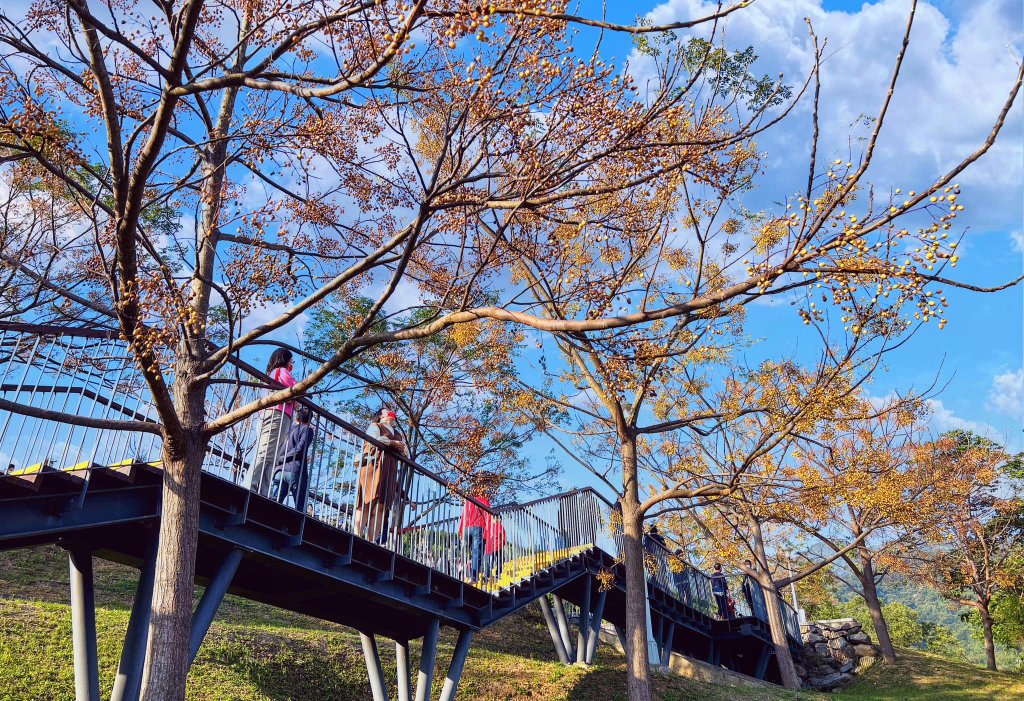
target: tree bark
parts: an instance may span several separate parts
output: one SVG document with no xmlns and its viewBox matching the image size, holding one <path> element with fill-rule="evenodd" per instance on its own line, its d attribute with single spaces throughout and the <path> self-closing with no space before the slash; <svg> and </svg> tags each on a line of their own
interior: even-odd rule
<svg viewBox="0 0 1024 701">
<path fill-rule="evenodd" d="M 160 528 L 142 697 L 143 701 L 170 701 L 174 699 L 184 699 L 193 601 L 195 562 L 198 534 L 200 476 L 204 452 L 200 437 L 182 442 L 195 444 L 183 448 L 183 454 L 171 455 L 165 447 L 163 455 L 163 484 Z"/>
<path fill-rule="evenodd" d="M 192 618 L 196 552 L 198 536 L 201 472 L 208 440 L 202 430 L 205 413 L 205 383 L 195 382 L 189 359 L 179 363 L 177 379 L 172 391 L 184 428 L 178 436 L 164 436 L 161 518 L 145 668 L 143 674 L 142 701 L 172 701 L 184 699 L 189 660 L 189 643 Z"/>
<path fill-rule="evenodd" d="M 635 438 L 628 436 L 622 442 L 624 496 L 622 500 L 623 518 L 622 556 L 624 561 L 625 575 L 627 662 L 628 669 L 627 694 L 628 701 L 651 701 L 647 622 L 646 577 L 642 545 L 643 529 L 643 515 L 639 510 L 639 493 L 638 488 Z"/>
<path fill-rule="evenodd" d="M 978 607 L 982 620 L 984 641 L 986 656 L 986 666 L 988 670 L 997 671 L 996 654 L 993 633 L 993 629 L 994 621 L 988 609 L 987 605 L 983 604 Z"/>
<path fill-rule="evenodd" d="M 801 689 L 801 681 L 796 672 L 795 665 L 786 634 L 786 630 L 780 602 L 780 595 L 776 587 L 770 580 L 766 583 L 758 579 L 764 595 L 766 610 L 777 662 L 783 686 L 788 689 L 797 690 Z M 764 575 L 765 580 L 770 578 Z"/>
<path fill-rule="evenodd" d="M 796 672 L 794 662 L 786 635 L 786 630 L 781 608 L 778 590 L 765 565 L 768 561 L 760 522 L 756 516 L 749 514 L 748 519 L 751 525 L 752 543 L 756 560 L 762 565 L 757 574 L 757 580 L 763 591 L 770 630 L 783 686 L 788 689 L 799 690 L 802 682 Z"/>
<path fill-rule="evenodd" d="M 897 658 L 883 613 L 875 582 L 875 577 L 871 558 L 862 556 L 861 560 L 862 564 L 859 578 L 863 589 L 862 593 L 874 626 L 877 640 L 884 662 L 888 664 L 894 664 Z"/>
</svg>

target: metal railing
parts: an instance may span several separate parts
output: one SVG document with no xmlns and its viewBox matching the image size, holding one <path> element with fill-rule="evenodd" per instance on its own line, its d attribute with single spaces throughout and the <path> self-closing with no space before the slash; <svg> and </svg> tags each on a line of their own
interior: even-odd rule
<svg viewBox="0 0 1024 701">
<path fill-rule="evenodd" d="M 497 510 L 464 492 L 456 485 L 377 442 L 348 421 L 302 397 L 289 406 L 271 407 L 244 419 L 211 439 L 202 470 L 248 488 L 261 496 L 301 510 L 313 518 L 375 542 L 392 551 L 494 593 L 526 579 L 559 560 L 595 546 L 613 549 L 607 526 L 607 505 L 588 489 Z M 140 431 L 78 426 L 55 419 L 62 413 L 90 419 L 158 422 L 150 392 L 127 352 L 126 344 L 109 332 L 0 322 L 0 400 L 37 410 L 34 417 L 0 408 L 0 471 L 16 476 L 58 470 L 89 476 L 92 470 L 143 463 L 160 466 L 162 441 L 159 435 Z M 235 357 L 212 382 L 208 395 L 208 413 L 213 416 L 241 407 L 277 385 L 272 379 Z M 301 455 L 286 455 L 289 430 L 303 410 L 310 412 L 311 446 Z M 284 479 L 288 463 L 299 466 L 294 479 Z"/>
<path fill-rule="evenodd" d="M 271 407 L 242 420 L 212 438 L 202 470 L 223 479 L 250 488 L 258 495 L 304 511 L 310 517 L 375 542 L 396 553 L 495 594 L 569 558 L 595 547 L 618 557 L 621 533 L 612 504 L 592 489 L 585 488 L 525 503 L 493 508 L 438 475 L 384 446 L 348 421 L 302 397 L 290 407 Z M 87 483 L 93 470 L 142 463 L 160 466 L 162 442 L 158 434 L 107 427 L 82 427 L 56 419 L 62 413 L 92 419 L 158 422 L 150 392 L 130 357 L 125 343 L 109 332 L 0 322 L 0 399 L 23 408 L 19 414 L 0 404 L 0 471 L 14 476 L 61 470 L 83 475 Z M 691 607 L 720 618 L 709 577 L 660 546 L 647 551 L 650 581 Z M 243 406 L 279 384 L 235 356 L 213 380 L 208 396 L 208 412 L 212 417 Z M 302 411 L 308 411 L 313 439 L 303 455 L 285 455 L 289 429 Z M 737 614 L 767 619 L 760 587 L 754 586 L 754 599 L 734 596 Z M 787 632 L 800 639 L 795 612 L 785 606 Z M 288 462 L 299 464 L 295 479 L 284 479 Z M 385 459 L 366 459 L 372 450 Z M 741 583 L 730 588 L 742 592 Z"/>
</svg>

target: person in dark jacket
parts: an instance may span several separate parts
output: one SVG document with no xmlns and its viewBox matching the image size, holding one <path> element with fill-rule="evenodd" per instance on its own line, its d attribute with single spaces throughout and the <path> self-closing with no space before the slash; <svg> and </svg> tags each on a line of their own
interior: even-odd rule
<svg viewBox="0 0 1024 701">
<path fill-rule="evenodd" d="M 652 525 L 643 540 L 643 547 L 649 552 L 656 555 L 661 555 L 667 551 L 667 544 L 664 538 L 660 533 L 656 525 Z"/>
<path fill-rule="evenodd" d="M 720 617 L 726 619 L 730 619 L 728 585 L 720 563 L 715 563 L 714 570 L 710 577 L 712 590 L 717 606 Z"/>
<path fill-rule="evenodd" d="M 283 504 L 289 495 L 293 496 L 297 511 L 305 512 L 308 491 L 308 483 L 309 479 L 307 463 L 309 449 L 316 433 L 310 423 L 312 415 L 310 410 L 303 408 L 298 411 L 298 421 L 291 428 L 282 452 L 284 456 L 281 463 L 281 481 L 276 498 L 278 502 Z"/>
</svg>

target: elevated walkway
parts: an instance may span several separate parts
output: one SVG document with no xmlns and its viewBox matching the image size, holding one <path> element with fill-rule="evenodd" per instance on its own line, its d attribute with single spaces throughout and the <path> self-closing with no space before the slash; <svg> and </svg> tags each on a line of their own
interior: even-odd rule
<svg viewBox="0 0 1024 701">
<path fill-rule="evenodd" d="M 411 701 L 414 689 L 408 663 L 408 641 L 423 638 L 423 660 L 416 681 L 416 700 L 427 701 L 441 625 L 461 632 L 440 699 L 452 701 L 473 633 L 538 600 L 562 661 L 592 662 L 602 620 L 621 628 L 625 622 L 625 586 L 610 528 L 611 506 L 592 490 L 577 490 L 524 504 L 492 509 L 459 491 L 456 485 L 410 461 L 400 461 L 398 492 L 383 524 L 360 523 L 359 456 L 370 437 L 324 409 L 302 401 L 313 413 L 317 438 L 308 459 L 308 498 L 300 511 L 290 497 L 279 504 L 270 485 L 247 484 L 258 452 L 259 415 L 217 438 L 210 447 L 202 478 L 196 580 L 207 589 L 193 617 L 191 656 L 195 656 L 225 592 L 355 628 L 361 631 L 374 700 L 386 699 L 377 646 L 378 636 L 396 641 L 400 701 Z M 0 409 L 0 454 L 9 466 L 0 480 L 0 551 L 54 542 L 70 551 L 79 700 L 98 698 L 94 632 L 90 638 L 92 557 L 122 562 L 141 570 L 138 590 L 112 700 L 137 699 L 148 620 L 162 484 L 158 437 L 126 431 L 77 427 L 55 420 L 57 414 L 152 421 L 152 406 L 133 377 L 119 341 L 101 333 L 0 324 L 0 399 L 41 410 L 35 418 Z M 763 611 L 743 610 L 732 620 L 720 620 L 714 613 L 704 575 L 693 569 L 686 578 L 673 575 L 664 557 L 650 578 L 649 595 L 655 636 L 666 659 L 673 650 L 762 679 L 774 678 L 771 638 Z M 503 544 L 482 573 L 472 573 L 473 553 L 459 526 L 468 503 L 487 514 L 489 525 L 504 532 Z M 270 381 L 237 359 L 222 395 L 212 390 L 220 411 L 245 402 Z M 568 609 L 578 610 L 578 631 L 570 630 Z M 789 640 L 799 646 L 798 630 Z"/>
</svg>

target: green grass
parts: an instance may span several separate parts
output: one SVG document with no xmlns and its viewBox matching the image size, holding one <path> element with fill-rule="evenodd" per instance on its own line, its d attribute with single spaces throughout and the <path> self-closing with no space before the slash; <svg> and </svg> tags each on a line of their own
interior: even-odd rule
<svg viewBox="0 0 1024 701">
<path fill-rule="evenodd" d="M 909 650 L 901 650 L 895 667 L 876 665 L 840 692 L 830 695 L 839 701 L 1010 701 L 1024 699 L 1024 676 L 999 672 L 994 673 L 974 664 L 955 662 L 935 655 Z"/>
<path fill-rule="evenodd" d="M 190 673 L 186 697 L 191 701 L 366 701 L 370 694 L 357 633 L 349 629 L 230 596 L 225 601 Z M 70 701 L 74 698 L 66 558 L 58 548 L 48 547 L 0 554 L 0 701 Z M 458 696 L 465 701 L 625 701 L 626 668 L 623 657 L 608 647 L 600 648 L 597 665 L 588 670 L 557 664 L 542 618 L 531 609 L 476 635 Z M 828 695 L 789 692 L 776 688 L 728 688 L 672 677 L 654 678 L 654 698 L 670 701 L 822 701 L 827 698 L 852 700 L 959 699 L 974 701 L 1024 698 L 1024 679 L 919 654 L 906 653 L 896 671 L 877 667 L 848 690 Z M 103 694 L 108 697 L 138 573 L 115 564 L 96 562 L 98 644 Z M 394 674 L 393 648 L 382 643 L 381 650 L 385 671 Z M 443 634 L 439 662 L 450 656 L 455 636 Z M 443 667 L 435 677 L 435 699 L 443 678 Z M 417 664 L 418 648 L 412 647 L 413 665 Z M 394 696 L 394 678 L 387 678 Z"/>
</svg>

